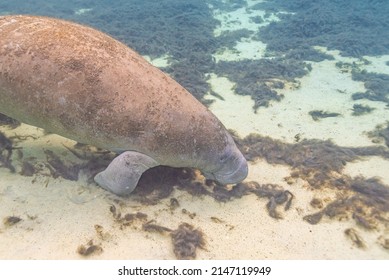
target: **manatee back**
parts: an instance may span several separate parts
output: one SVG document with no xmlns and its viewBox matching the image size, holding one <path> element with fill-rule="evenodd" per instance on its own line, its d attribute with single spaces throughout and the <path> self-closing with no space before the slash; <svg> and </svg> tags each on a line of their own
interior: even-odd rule
<svg viewBox="0 0 389 280">
<path fill-rule="evenodd" d="M 165 158 L 169 162 L 169 157 L 173 152 L 176 157 L 184 157 L 205 149 L 215 151 L 223 149 L 226 139 L 224 127 L 215 116 L 182 87 L 161 71 L 151 65 L 135 52 L 123 44 L 103 33 L 88 27 L 66 21 L 43 17 L 27 16 L 5 16 L 0 18 L 0 112 L 22 121 L 78 141 L 113 150 L 136 150 L 158 158 Z"/>
</svg>

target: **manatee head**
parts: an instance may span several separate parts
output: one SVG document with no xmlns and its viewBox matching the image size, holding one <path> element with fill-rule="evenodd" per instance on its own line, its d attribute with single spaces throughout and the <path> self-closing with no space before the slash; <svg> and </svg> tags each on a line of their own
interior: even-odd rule
<svg viewBox="0 0 389 280">
<path fill-rule="evenodd" d="M 227 139 L 226 144 L 224 148 L 221 152 L 216 155 L 212 155 L 212 159 L 209 159 L 207 167 L 201 170 L 206 178 L 209 179 L 215 180 L 222 184 L 233 184 L 238 183 L 242 181 L 247 177 L 248 171 L 248 167 L 246 159 L 244 157 L 229 134 L 227 134 Z"/>
</svg>

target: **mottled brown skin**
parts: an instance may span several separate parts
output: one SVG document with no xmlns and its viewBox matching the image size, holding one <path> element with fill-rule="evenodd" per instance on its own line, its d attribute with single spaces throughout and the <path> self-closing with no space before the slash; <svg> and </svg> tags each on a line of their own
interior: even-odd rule
<svg viewBox="0 0 389 280">
<path fill-rule="evenodd" d="M 214 115 L 181 86 L 160 70 L 152 66 L 139 55 L 123 44 L 105 34 L 94 29 L 66 21 L 43 17 L 27 16 L 0 16 L 0 112 L 21 121 L 81 142 L 118 152 L 129 151 L 137 151 L 152 158 L 161 165 L 194 167 L 211 174 L 215 173 L 220 167 L 213 158 L 222 157 L 226 150 L 234 150 L 235 155 L 234 162 L 241 156 L 226 129 Z"/>
</svg>

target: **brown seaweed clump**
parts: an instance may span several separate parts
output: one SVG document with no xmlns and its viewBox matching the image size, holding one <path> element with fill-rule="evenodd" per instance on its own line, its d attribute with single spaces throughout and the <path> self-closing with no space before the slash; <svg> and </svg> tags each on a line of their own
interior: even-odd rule
<svg viewBox="0 0 389 280">
<path fill-rule="evenodd" d="M 318 212 L 304 216 L 303 219 L 311 224 L 317 224 L 325 217 L 334 220 L 348 220 L 352 219 L 358 227 L 366 231 L 383 231 L 387 230 L 389 218 L 389 187 L 381 183 L 379 179 L 375 178 L 371 178 L 367 179 L 361 176 L 354 178 L 343 176 L 343 183 L 345 188 L 338 193 L 338 197 L 329 203 Z M 365 249 L 366 245 L 355 229 L 347 229 L 345 234 L 353 243 L 357 248 Z M 377 241 L 385 248 L 383 241 L 382 238 Z"/>
<path fill-rule="evenodd" d="M 336 199 L 328 204 L 321 210 L 313 214 L 305 216 L 304 219 L 311 224 L 317 224 L 325 215 L 331 219 L 335 218 L 339 220 L 352 218 L 358 226 L 367 230 L 377 229 L 380 222 L 389 220 L 389 188 L 383 184 L 376 178 L 371 178 L 367 179 L 363 177 L 349 178 L 349 176 L 346 180 L 347 189 L 343 196 Z"/>
<path fill-rule="evenodd" d="M 196 255 L 196 248 L 205 249 L 205 242 L 204 235 L 201 230 L 195 228 L 191 225 L 187 223 L 181 223 L 177 229 L 171 232 L 171 236 L 173 244 L 173 249 L 174 253 L 178 259 L 195 259 Z"/>
<path fill-rule="evenodd" d="M 0 167 L 4 167 L 9 169 L 11 172 L 15 172 L 15 168 L 12 164 L 11 162 L 11 158 L 12 154 L 13 146 L 11 139 L 7 138 L 1 131 L 0 134 Z"/>
<path fill-rule="evenodd" d="M 3 219 L 3 224 L 6 226 L 12 226 L 18 223 L 23 220 L 19 217 L 15 216 L 8 216 Z"/>
<path fill-rule="evenodd" d="M 389 250 L 389 238 L 384 237 L 386 236 L 381 236 L 378 238 L 378 242 L 384 249 Z"/>
<path fill-rule="evenodd" d="M 353 111 L 352 115 L 355 116 L 359 116 L 368 114 L 375 110 L 376 109 L 369 106 L 360 104 L 354 104 L 353 107 Z"/>
<path fill-rule="evenodd" d="M 314 111 L 310 111 L 309 114 L 312 118 L 314 121 L 318 121 L 323 118 L 336 117 L 340 116 L 342 114 L 336 113 L 327 112 L 320 110 L 312 110 Z"/>
<path fill-rule="evenodd" d="M 20 122 L 5 115 L 0 113 L 0 126 L 8 126 L 9 128 L 14 129 L 19 126 L 20 126 L 21 123 Z"/>
<path fill-rule="evenodd" d="M 234 138 L 247 160 L 254 161 L 259 158 L 264 158 L 269 164 L 278 164 L 287 165 L 291 167 L 293 171 L 291 176 L 295 178 L 300 178 L 306 180 L 311 187 L 319 189 L 325 186 L 334 187 L 341 189 L 346 187 L 343 178 L 341 174 L 347 162 L 351 162 L 366 156 L 380 156 L 387 159 L 389 158 L 389 151 L 383 147 L 379 146 L 367 147 L 344 147 L 338 146 L 329 140 L 324 141 L 313 139 L 305 139 L 293 144 L 283 143 L 285 142 L 256 134 L 251 134 L 243 139 Z"/>
<path fill-rule="evenodd" d="M 368 136 L 373 139 L 373 143 L 380 142 L 380 140 L 384 140 L 385 143 L 388 148 L 389 146 L 389 121 L 386 125 L 381 125 L 377 126 L 375 130 L 368 133 Z"/>
<path fill-rule="evenodd" d="M 172 232 L 172 230 L 166 227 L 156 224 L 154 220 L 150 220 L 142 225 L 142 229 L 145 231 L 150 232 L 154 232 L 162 234 L 166 232 Z"/>
<path fill-rule="evenodd" d="M 349 228 L 344 231 L 345 234 L 357 248 L 365 249 L 366 247 L 364 240 L 362 239 L 356 230 L 352 228 Z"/>
<path fill-rule="evenodd" d="M 364 69 L 362 70 L 357 67 L 353 67 L 352 72 L 352 79 L 356 81 L 360 81 L 364 82 L 364 85 L 367 90 L 364 92 L 357 92 L 352 95 L 353 100 L 367 99 L 373 101 L 378 101 L 383 102 L 389 105 L 389 98 L 388 94 L 389 90 L 389 75 L 381 73 L 368 72 Z"/>
<path fill-rule="evenodd" d="M 91 240 L 85 245 L 80 245 L 77 249 L 77 253 L 85 257 L 93 255 L 98 255 L 102 253 L 103 251 L 102 247 L 99 245 L 94 244 L 93 240 Z"/>
<path fill-rule="evenodd" d="M 44 150 L 49 165 L 48 166 L 50 170 L 53 177 L 56 178 L 60 176 L 64 178 L 65 179 L 74 181 L 78 180 L 79 171 L 80 171 L 82 165 L 76 164 L 65 164 L 60 158 L 60 157 L 50 150 Z"/>
<path fill-rule="evenodd" d="M 34 175 L 36 173 L 36 169 L 35 169 L 34 165 L 27 161 L 23 161 L 22 164 L 22 168 L 20 172 L 20 173 L 22 176 L 26 176 L 30 177 Z"/>
<path fill-rule="evenodd" d="M 133 222 L 137 220 L 141 220 L 142 221 L 147 220 L 148 215 L 144 213 L 140 212 L 133 213 L 129 213 L 122 215 L 121 211 L 114 205 L 112 205 L 114 204 L 110 205 L 109 210 L 113 216 L 113 217 L 115 221 L 116 222 L 120 224 L 120 229 L 122 229 L 126 226 L 133 224 Z"/>
<path fill-rule="evenodd" d="M 269 200 L 266 206 L 269 216 L 276 219 L 281 219 L 282 217 L 277 207 L 284 204 L 284 211 L 289 210 L 294 196 L 290 191 L 284 190 L 281 186 L 274 184 L 259 184 L 256 182 L 249 182 L 250 187 L 249 190 L 250 192 L 255 194 L 259 197 L 265 197 L 269 199 Z M 243 184 L 245 183 L 240 183 Z"/>
</svg>

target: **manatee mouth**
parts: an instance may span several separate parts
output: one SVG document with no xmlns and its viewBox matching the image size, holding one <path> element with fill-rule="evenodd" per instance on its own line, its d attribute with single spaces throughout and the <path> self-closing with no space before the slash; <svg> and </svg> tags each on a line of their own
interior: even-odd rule
<svg viewBox="0 0 389 280">
<path fill-rule="evenodd" d="M 238 167 L 232 171 L 230 172 L 224 172 L 224 170 L 220 170 L 216 172 L 212 173 L 204 173 L 204 174 L 206 178 L 215 180 L 222 184 L 234 184 L 238 183 L 242 181 L 247 177 L 248 173 L 248 168 L 247 161 L 243 158 L 242 158 L 239 163 Z"/>
</svg>

